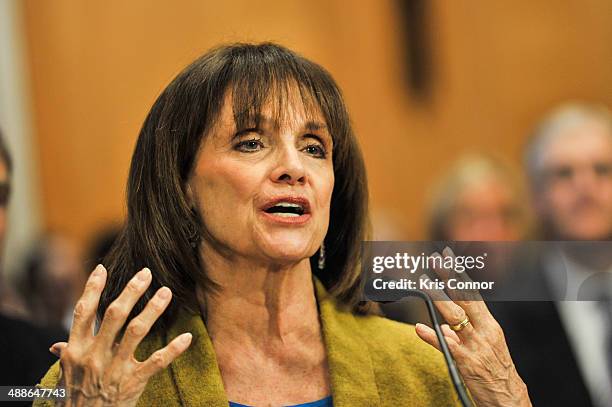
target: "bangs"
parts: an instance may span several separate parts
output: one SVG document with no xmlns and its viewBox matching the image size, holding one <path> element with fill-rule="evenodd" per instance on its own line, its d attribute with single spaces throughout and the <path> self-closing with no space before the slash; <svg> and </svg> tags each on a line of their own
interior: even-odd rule
<svg viewBox="0 0 612 407">
<path fill-rule="evenodd" d="M 275 128 L 281 128 L 288 124 L 292 117 L 291 110 L 297 104 L 302 104 L 306 121 L 316 121 L 316 118 L 324 115 L 320 106 L 313 98 L 314 90 L 307 88 L 303 83 L 297 82 L 293 77 L 268 79 L 263 77 L 258 81 L 254 78 L 242 78 L 232 83 L 230 87 L 232 98 L 232 105 L 235 123 L 238 129 L 250 127 L 260 127 L 262 120 L 270 120 Z"/>
<path fill-rule="evenodd" d="M 251 49 L 243 48 L 228 56 L 231 62 L 226 68 L 227 92 L 231 92 L 235 125 L 240 129 L 254 126 L 259 127 L 264 117 L 261 113 L 265 110 L 268 119 L 276 126 L 283 127 L 291 118 L 291 106 L 301 102 L 307 121 L 316 121 L 317 117 L 322 117 L 331 135 L 334 145 L 334 152 L 344 144 L 345 124 L 348 120 L 343 101 L 339 91 L 328 73 L 321 67 L 287 50 L 273 46 L 260 45 Z"/>
</svg>

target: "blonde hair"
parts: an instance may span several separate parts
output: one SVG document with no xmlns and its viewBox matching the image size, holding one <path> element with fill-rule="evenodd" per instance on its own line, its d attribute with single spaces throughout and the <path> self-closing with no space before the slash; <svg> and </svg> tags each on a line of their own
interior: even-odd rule
<svg viewBox="0 0 612 407">
<path fill-rule="evenodd" d="M 526 195 L 523 181 L 514 170 L 502 160 L 488 153 L 471 153 L 462 157 L 453 164 L 446 173 L 430 191 L 428 217 L 429 221 L 428 228 L 430 239 L 437 240 L 447 240 L 446 227 L 451 214 L 454 209 L 460 194 L 469 186 L 491 179 L 499 180 L 509 187 L 515 199 L 516 204 L 520 211 L 521 218 L 525 225 L 525 231 L 527 231 L 530 220 L 528 207 L 524 199 Z"/>
</svg>

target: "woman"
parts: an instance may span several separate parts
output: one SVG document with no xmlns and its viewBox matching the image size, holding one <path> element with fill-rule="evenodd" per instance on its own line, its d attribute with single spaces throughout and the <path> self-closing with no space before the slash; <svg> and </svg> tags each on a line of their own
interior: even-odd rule
<svg viewBox="0 0 612 407">
<path fill-rule="evenodd" d="M 108 269 L 97 266 L 77 307 L 69 341 L 52 349 L 62 355 L 42 381 L 43 387 L 66 386 L 72 393 L 67 405 L 168 405 L 213 406 L 242 405 L 273 406 L 285 405 L 342 406 L 453 405 L 457 404 L 441 356 L 418 339 L 414 328 L 371 315 L 367 305 L 360 303 L 359 248 L 367 236 L 367 190 L 364 165 L 340 92 L 325 69 L 275 44 L 238 44 L 215 49 L 194 62 L 176 77 L 157 100 L 143 125 L 132 161 L 128 184 L 128 217 L 125 229 L 106 261 Z M 465 310 L 448 300 L 438 306 L 451 325 L 464 321 L 466 311 L 473 321 L 457 334 L 447 329 L 451 347 L 474 399 L 480 405 L 529 404 L 526 389 L 513 367 L 500 330 L 483 305 L 466 304 Z M 428 343 L 438 346 L 432 330 L 420 324 L 416 333 Z M 102 320 L 97 336 L 93 334 L 96 307 Z"/>
<path fill-rule="evenodd" d="M 512 168 L 500 159 L 492 155 L 480 153 L 465 155 L 452 165 L 445 176 L 440 179 L 436 188 L 432 190 L 429 208 L 429 236 L 431 240 L 446 241 L 517 241 L 528 237 L 531 222 L 525 189 L 519 177 Z"/>
</svg>

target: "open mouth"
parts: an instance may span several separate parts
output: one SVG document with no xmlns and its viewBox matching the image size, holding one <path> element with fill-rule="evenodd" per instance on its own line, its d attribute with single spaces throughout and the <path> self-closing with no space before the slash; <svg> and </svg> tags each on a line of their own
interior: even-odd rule
<svg viewBox="0 0 612 407">
<path fill-rule="evenodd" d="M 302 205 L 294 203 L 286 202 L 280 202 L 264 210 L 267 213 L 282 217 L 298 217 L 306 213 L 305 209 Z"/>
<path fill-rule="evenodd" d="M 279 220 L 284 218 L 287 222 L 291 221 L 294 223 L 300 221 L 305 221 L 309 218 L 310 210 L 309 202 L 306 198 L 298 197 L 284 196 L 285 197 L 280 197 L 271 200 L 261 208 L 265 213 L 270 215 Z"/>
</svg>

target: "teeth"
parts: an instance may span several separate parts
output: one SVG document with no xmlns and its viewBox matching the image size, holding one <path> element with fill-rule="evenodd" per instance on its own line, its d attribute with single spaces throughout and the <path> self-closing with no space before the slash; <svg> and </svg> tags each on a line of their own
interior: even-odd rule
<svg viewBox="0 0 612 407">
<path fill-rule="evenodd" d="M 276 216 L 283 217 L 297 217 L 301 215 L 294 213 L 290 213 L 278 212 L 273 214 Z"/>
<path fill-rule="evenodd" d="M 298 204 L 287 202 L 281 202 L 276 204 L 275 205 L 275 206 L 288 207 L 297 208 L 301 208 L 302 206 Z"/>
<path fill-rule="evenodd" d="M 280 217 L 298 217 L 303 215 L 306 211 L 303 205 L 298 204 L 293 202 L 282 201 L 277 203 L 265 210 L 266 213 L 273 214 Z"/>
</svg>

